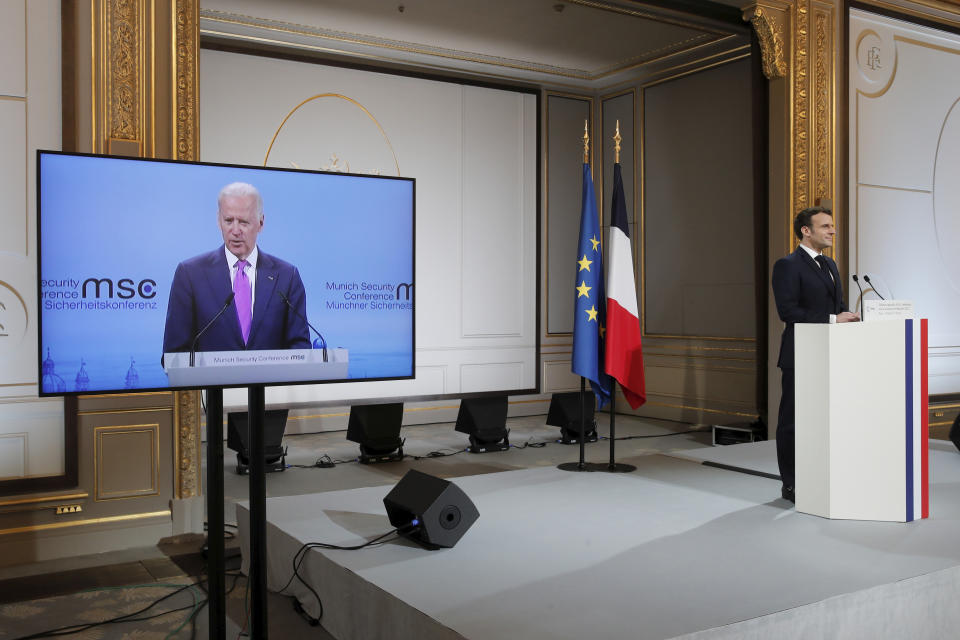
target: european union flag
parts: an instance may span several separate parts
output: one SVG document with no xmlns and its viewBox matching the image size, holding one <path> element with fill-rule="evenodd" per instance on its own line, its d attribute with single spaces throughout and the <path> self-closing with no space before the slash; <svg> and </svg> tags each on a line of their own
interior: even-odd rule
<svg viewBox="0 0 960 640">
<path fill-rule="evenodd" d="M 581 222 L 578 247 L 572 369 L 574 373 L 590 380 L 591 386 L 597 398 L 597 407 L 603 407 L 610 398 L 612 385 L 610 376 L 605 373 L 604 360 L 604 341 L 606 306 L 600 230 L 590 166 L 584 162 L 582 195 Z"/>
</svg>

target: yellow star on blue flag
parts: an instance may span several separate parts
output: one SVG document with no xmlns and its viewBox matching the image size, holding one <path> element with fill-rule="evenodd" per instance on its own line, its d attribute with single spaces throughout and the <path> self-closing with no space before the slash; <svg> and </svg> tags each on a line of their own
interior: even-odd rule
<svg viewBox="0 0 960 640">
<path fill-rule="evenodd" d="M 604 360 L 605 351 L 603 329 L 606 325 L 606 300 L 604 288 L 604 274 L 600 244 L 599 220 L 590 167 L 584 162 L 581 216 L 577 258 L 578 269 L 575 284 L 575 318 L 574 322 L 572 372 L 588 379 L 597 399 L 597 406 L 602 407 L 609 401 L 613 380 L 605 373 Z"/>
</svg>

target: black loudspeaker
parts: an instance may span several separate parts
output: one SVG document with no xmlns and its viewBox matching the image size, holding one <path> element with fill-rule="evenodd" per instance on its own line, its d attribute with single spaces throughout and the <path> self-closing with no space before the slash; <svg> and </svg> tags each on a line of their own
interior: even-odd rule
<svg viewBox="0 0 960 640">
<path fill-rule="evenodd" d="M 361 454 L 359 459 L 362 464 L 400 460 L 404 457 L 402 446 L 404 441 L 399 437 L 403 414 L 403 403 L 392 403 L 388 404 L 360 405 L 351 407 L 346 438 L 360 445 Z"/>
<path fill-rule="evenodd" d="M 480 516 L 473 503 L 461 489 L 449 481 L 414 470 L 409 470 L 383 500 L 391 525 L 397 528 L 402 535 L 429 549 L 454 546 Z"/>
<path fill-rule="evenodd" d="M 584 437 L 587 442 L 597 442 L 596 424 L 594 419 L 595 405 L 595 396 L 590 390 L 582 393 L 584 405 L 584 422 L 581 421 L 581 392 L 556 393 L 552 396 L 546 423 L 548 425 L 561 427 L 561 442 L 565 444 L 574 444 L 579 443 L 579 438 Z"/>
<path fill-rule="evenodd" d="M 285 471 L 285 459 L 286 451 L 282 446 L 282 440 L 288 415 L 288 409 L 265 410 L 264 425 L 264 448 L 266 467 L 267 472 Z M 236 472 L 243 475 L 249 468 L 248 412 L 230 412 L 228 416 L 228 448 L 237 453 L 237 465 Z"/>
<path fill-rule="evenodd" d="M 950 439 L 958 450 L 960 450 L 960 415 L 959 413 L 951 427 L 949 434 Z"/>
<path fill-rule="evenodd" d="M 470 444 L 469 451 L 473 453 L 481 453 L 507 450 L 510 446 L 508 438 L 509 431 L 506 426 L 506 421 L 508 406 L 507 395 L 490 397 L 463 399 L 459 409 L 455 430 L 468 435 Z"/>
</svg>

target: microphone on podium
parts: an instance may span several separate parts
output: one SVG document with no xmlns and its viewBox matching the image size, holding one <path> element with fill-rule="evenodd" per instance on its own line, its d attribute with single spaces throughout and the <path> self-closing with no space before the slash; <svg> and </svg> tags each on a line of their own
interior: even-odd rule
<svg viewBox="0 0 960 640">
<path fill-rule="evenodd" d="M 291 311 L 292 311 L 306 323 L 308 327 L 316 333 L 321 342 L 323 355 L 323 362 L 328 362 L 327 344 L 321 333 L 314 327 L 310 324 L 306 317 L 292 304 L 287 296 L 279 289 L 275 289 L 276 292 Z M 268 276 L 268 279 L 273 280 L 274 276 Z"/>
<path fill-rule="evenodd" d="M 871 281 L 868 275 L 864 274 L 864 279 L 867 284 L 872 287 L 874 291 L 881 300 L 885 300 L 885 299 L 879 292 L 875 286 L 873 286 Z"/>
<path fill-rule="evenodd" d="M 189 367 L 195 367 L 195 355 L 199 339 L 227 309 L 233 301 L 235 296 L 235 292 L 231 292 L 228 296 L 220 309 L 213 317 L 196 335 L 191 345 L 189 360 Z"/>
</svg>

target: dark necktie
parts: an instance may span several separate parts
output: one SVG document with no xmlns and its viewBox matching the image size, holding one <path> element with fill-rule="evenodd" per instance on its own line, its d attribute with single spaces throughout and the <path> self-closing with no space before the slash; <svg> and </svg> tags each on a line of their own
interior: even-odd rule
<svg viewBox="0 0 960 640">
<path fill-rule="evenodd" d="M 819 265 L 823 272 L 830 278 L 831 282 L 833 282 L 833 278 L 831 270 L 829 268 L 828 263 L 826 257 L 821 254 L 821 255 L 816 256 L 815 260 Z"/>
</svg>

